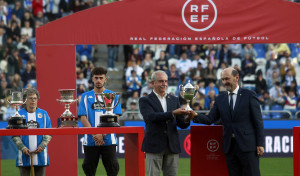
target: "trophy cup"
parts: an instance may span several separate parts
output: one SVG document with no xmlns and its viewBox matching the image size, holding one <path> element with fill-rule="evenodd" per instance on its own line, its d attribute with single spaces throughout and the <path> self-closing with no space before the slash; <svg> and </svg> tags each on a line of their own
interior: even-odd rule
<svg viewBox="0 0 300 176">
<path fill-rule="evenodd" d="M 100 117 L 100 124 L 96 127 L 117 127 L 121 126 L 118 123 L 118 115 L 114 114 L 113 115 L 113 110 L 118 104 L 120 100 L 120 94 L 122 93 L 95 93 L 96 99 L 98 104 L 100 105 L 101 103 L 99 100 L 98 95 L 100 95 L 102 99 L 104 106 L 99 106 L 100 109 L 104 109 L 107 111 L 102 115 Z M 116 104 L 114 106 L 114 101 L 116 96 L 118 96 L 118 99 Z"/>
<path fill-rule="evenodd" d="M 75 117 L 71 112 L 69 109 L 70 109 L 70 104 L 77 101 L 77 99 L 74 100 L 73 98 L 73 94 L 75 90 L 76 89 L 60 89 L 58 90 L 61 96 L 61 99 L 56 99 L 62 104 L 64 104 L 65 108 L 65 110 L 63 114 L 58 118 L 61 123 L 59 126 L 62 127 L 78 127 L 78 117 Z"/>
<path fill-rule="evenodd" d="M 196 97 L 197 93 L 197 85 L 195 88 L 190 82 L 189 80 L 188 82 L 184 87 L 182 84 L 179 86 L 179 90 L 181 97 L 187 101 L 187 105 L 185 109 L 188 110 L 192 110 L 189 104 L 190 104 L 191 101 Z"/>
<path fill-rule="evenodd" d="M 18 113 L 19 106 L 20 106 L 26 103 L 27 99 L 23 102 L 23 91 L 12 91 L 11 89 L 11 101 L 7 100 L 10 105 L 16 108 L 16 113 L 12 116 L 9 118 L 8 123 L 8 127 L 7 125 L 6 129 L 27 129 L 28 127 L 26 121 L 26 119 Z"/>
</svg>

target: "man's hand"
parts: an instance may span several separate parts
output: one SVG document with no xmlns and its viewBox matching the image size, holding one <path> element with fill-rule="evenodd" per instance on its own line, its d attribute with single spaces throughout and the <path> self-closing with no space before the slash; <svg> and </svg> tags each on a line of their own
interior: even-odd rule
<svg viewBox="0 0 300 176">
<path fill-rule="evenodd" d="M 258 156 L 262 156 L 264 152 L 264 147 L 261 146 L 257 146 L 257 154 Z"/>
<path fill-rule="evenodd" d="M 38 154 L 43 151 L 43 148 L 39 146 L 38 146 L 36 150 L 35 149 L 34 153 Z"/>
<path fill-rule="evenodd" d="M 104 145 L 104 142 L 103 137 L 106 135 L 104 134 L 97 134 L 93 135 L 93 140 L 94 140 L 96 144 L 102 146 L 100 145 Z"/>
<path fill-rule="evenodd" d="M 198 115 L 199 114 L 194 111 L 190 111 L 190 114 L 189 115 L 185 117 L 185 122 L 187 122 L 194 119 L 194 118 L 198 116 Z"/>
<path fill-rule="evenodd" d="M 30 150 L 28 148 L 24 148 L 22 151 L 23 154 L 30 156 L 31 154 Z"/>
<path fill-rule="evenodd" d="M 190 111 L 186 110 L 184 109 L 186 108 L 179 108 L 177 109 L 172 112 L 173 114 L 173 115 L 177 116 L 178 115 L 189 115 L 190 113 Z"/>
</svg>

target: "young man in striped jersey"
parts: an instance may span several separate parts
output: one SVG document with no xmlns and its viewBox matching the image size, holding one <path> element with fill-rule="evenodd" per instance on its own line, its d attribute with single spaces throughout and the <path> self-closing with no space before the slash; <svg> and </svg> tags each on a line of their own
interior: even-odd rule
<svg viewBox="0 0 300 176">
<path fill-rule="evenodd" d="M 84 171 L 87 176 L 94 176 L 96 172 L 99 160 L 100 154 L 102 157 L 102 162 L 108 176 L 117 176 L 119 170 L 119 166 L 116 154 L 116 148 L 117 142 L 115 134 L 89 134 L 84 136 L 84 151 L 85 155 L 83 164 L 82 165 Z M 106 73 L 107 75 L 107 70 L 101 67 L 97 67 L 92 70 L 92 80 L 94 84 L 94 89 L 86 93 L 82 94 L 78 115 L 81 117 L 81 121 L 84 127 L 96 127 L 100 122 L 100 116 L 106 111 L 102 108 L 104 107 L 104 103 L 101 97 L 102 96 L 98 96 L 99 104 L 96 99 L 95 93 L 113 93 L 111 90 L 105 89 L 104 85 L 107 80 Z M 113 111 L 114 114 L 121 115 L 122 113 L 121 106 L 120 102 Z M 114 103 L 116 103 L 118 98 L 116 95 Z"/>
<path fill-rule="evenodd" d="M 35 176 L 45 176 L 46 170 L 46 166 L 49 166 L 49 162 L 48 151 L 47 146 L 53 136 L 47 135 L 30 135 L 28 136 L 13 136 L 12 139 L 19 149 L 16 162 L 16 166 L 19 168 L 20 176 L 30 176 L 31 166 L 31 156 L 32 158 L 32 164 L 34 167 Z M 24 108 L 18 111 L 20 115 L 24 116 L 28 125 L 28 128 L 51 128 L 51 121 L 46 111 L 39 108 L 37 106 L 38 99 L 40 98 L 38 90 L 33 89 L 28 89 L 24 94 L 23 100 L 27 99 Z"/>
</svg>

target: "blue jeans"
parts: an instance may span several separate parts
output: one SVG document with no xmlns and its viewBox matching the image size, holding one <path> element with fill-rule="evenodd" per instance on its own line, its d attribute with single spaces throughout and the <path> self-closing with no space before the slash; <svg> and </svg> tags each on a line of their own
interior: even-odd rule
<svg viewBox="0 0 300 176">
<path fill-rule="evenodd" d="M 114 47 L 108 47 L 108 68 L 113 68 L 115 67 L 114 62 L 116 61 L 118 52 L 118 47 L 116 46 L 112 46 Z"/>
</svg>

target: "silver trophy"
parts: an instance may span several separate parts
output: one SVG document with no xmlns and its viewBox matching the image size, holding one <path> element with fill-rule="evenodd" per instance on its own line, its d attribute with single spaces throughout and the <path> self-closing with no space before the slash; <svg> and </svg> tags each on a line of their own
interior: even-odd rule
<svg viewBox="0 0 300 176">
<path fill-rule="evenodd" d="M 23 90 L 21 91 L 13 91 L 11 90 L 10 92 L 11 98 L 10 102 L 7 98 L 8 103 L 16 109 L 16 113 L 12 116 L 9 118 L 8 123 L 7 129 L 27 129 L 28 127 L 26 123 L 26 119 L 18 113 L 19 107 L 20 106 L 26 103 L 27 99 L 27 97 L 23 103 Z"/>
<path fill-rule="evenodd" d="M 73 99 L 73 94 L 75 90 L 76 89 L 60 89 L 58 90 L 61 96 L 61 99 L 57 99 L 57 101 L 58 101 L 65 106 L 65 110 L 61 116 L 57 119 L 60 121 L 60 127 L 78 127 L 78 117 L 75 117 L 70 110 L 70 104 L 71 104 L 77 101 L 77 99 Z"/>
<path fill-rule="evenodd" d="M 190 103 L 196 96 L 198 91 L 196 90 L 198 90 L 197 85 L 195 88 L 190 82 L 189 80 L 188 83 L 184 86 L 181 84 L 179 87 L 179 92 L 181 97 L 187 101 L 187 105 L 185 109 L 188 110 L 192 110 L 189 104 L 190 104 Z"/>
<path fill-rule="evenodd" d="M 96 127 L 118 127 L 120 126 L 118 122 L 118 115 L 117 115 L 113 113 L 113 109 L 117 106 L 120 101 L 120 97 L 121 93 L 95 93 L 95 96 L 100 109 L 104 109 L 107 111 L 102 115 L 100 117 L 100 124 Z M 102 102 L 99 100 L 98 95 L 100 95 L 102 99 Z M 115 98 L 117 95 L 118 99 L 116 103 L 113 102 L 115 102 Z"/>
</svg>

